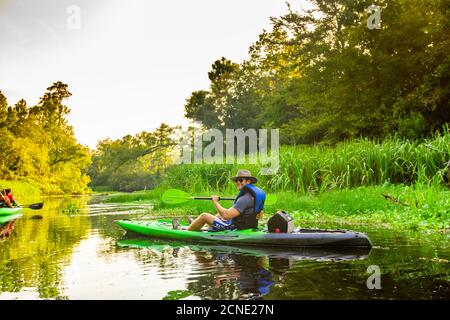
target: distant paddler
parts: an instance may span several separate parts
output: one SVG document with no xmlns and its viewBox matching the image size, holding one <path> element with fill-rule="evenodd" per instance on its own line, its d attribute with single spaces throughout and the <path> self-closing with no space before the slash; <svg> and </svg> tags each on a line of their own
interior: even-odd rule
<svg viewBox="0 0 450 320">
<path fill-rule="evenodd" d="M 0 193 L 0 207 L 7 207 L 12 208 L 17 205 L 17 204 L 12 193 L 12 190 L 9 188 L 1 190 Z"/>
</svg>

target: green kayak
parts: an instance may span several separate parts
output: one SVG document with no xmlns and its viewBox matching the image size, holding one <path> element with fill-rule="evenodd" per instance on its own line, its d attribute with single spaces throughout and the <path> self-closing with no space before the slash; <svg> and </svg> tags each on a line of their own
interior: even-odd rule
<svg viewBox="0 0 450 320">
<path fill-rule="evenodd" d="M 125 230 L 132 233 L 153 238 L 204 243 L 213 243 L 235 245 L 285 247 L 340 247 L 344 248 L 349 247 L 371 247 L 371 243 L 365 234 L 351 231 L 335 230 L 301 229 L 292 233 L 271 233 L 261 230 L 256 230 L 250 229 L 246 230 L 213 232 L 207 231 L 199 231 L 173 230 L 170 220 L 143 221 L 120 220 L 115 222 Z"/>
<path fill-rule="evenodd" d="M 0 216 L 8 215 L 12 215 L 21 213 L 22 212 L 22 208 L 18 207 L 9 208 L 7 207 L 0 207 Z"/>
</svg>

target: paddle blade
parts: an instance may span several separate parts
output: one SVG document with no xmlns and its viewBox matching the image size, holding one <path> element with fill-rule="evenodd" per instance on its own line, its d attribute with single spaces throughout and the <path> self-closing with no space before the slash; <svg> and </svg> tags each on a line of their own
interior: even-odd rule
<svg viewBox="0 0 450 320">
<path fill-rule="evenodd" d="M 34 210 L 37 210 L 42 209 L 43 205 L 43 203 L 35 203 L 37 204 L 32 204 L 27 207 Z"/>
<path fill-rule="evenodd" d="M 263 203 L 267 206 L 269 206 L 275 204 L 277 202 L 277 198 L 275 194 L 268 194 L 266 197 L 265 203 Z"/>
<path fill-rule="evenodd" d="M 175 189 L 170 189 L 166 191 L 165 191 L 161 199 L 164 203 L 169 204 L 180 204 L 188 201 L 191 200 L 191 196 L 187 193 L 183 191 Z"/>
</svg>

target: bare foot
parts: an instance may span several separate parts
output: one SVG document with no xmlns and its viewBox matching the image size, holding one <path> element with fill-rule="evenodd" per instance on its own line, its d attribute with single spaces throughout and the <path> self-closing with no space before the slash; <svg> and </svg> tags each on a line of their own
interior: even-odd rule
<svg viewBox="0 0 450 320">
<path fill-rule="evenodd" d="M 177 218 L 174 218 L 172 221 L 172 225 L 173 229 L 177 230 L 180 229 L 181 226 Z"/>
</svg>

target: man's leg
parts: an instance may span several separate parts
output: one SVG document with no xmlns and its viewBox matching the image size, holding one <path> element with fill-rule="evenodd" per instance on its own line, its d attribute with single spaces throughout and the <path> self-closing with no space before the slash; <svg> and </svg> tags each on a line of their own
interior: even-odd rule
<svg viewBox="0 0 450 320">
<path fill-rule="evenodd" d="M 198 231 L 202 229 L 205 224 L 207 224 L 211 226 L 213 222 L 216 217 L 213 215 L 209 213 L 203 213 L 197 217 L 190 225 L 188 228 L 189 231 Z"/>
<path fill-rule="evenodd" d="M 13 206 L 10 201 L 8 197 L 5 196 L 4 199 L 4 201 L 8 207 L 12 208 Z"/>
<path fill-rule="evenodd" d="M 9 207 L 12 207 L 12 203 L 11 205 L 9 198 L 5 195 L 2 194 L 4 193 L 0 193 L 0 207 L 7 205 L 5 206 Z"/>
</svg>

